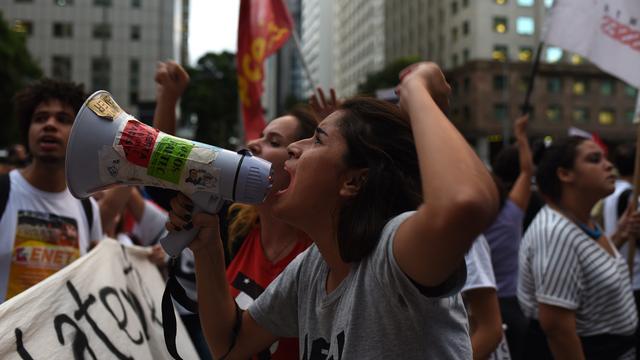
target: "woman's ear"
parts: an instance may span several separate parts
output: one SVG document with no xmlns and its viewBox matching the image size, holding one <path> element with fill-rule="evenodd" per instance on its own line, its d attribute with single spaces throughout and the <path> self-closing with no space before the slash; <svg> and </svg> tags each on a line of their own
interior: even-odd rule
<svg viewBox="0 0 640 360">
<path fill-rule="evenodd" d="M 558 167 L 556 171 L 556 174 L 561 183 L 570 183 L 574 181 L 575 175 L 574 171 L 560 167 Z"/>
<path fill-rule="evenodd" d="M 356 169 L 348 170 L 343 183 L 340 189 L 340 195 L 348 198 L 355 197 L 359 192 L 364 185 L 367 180 L 368 172 L 368 168 L 362 168 L 360 169 Z"/>
</svg>

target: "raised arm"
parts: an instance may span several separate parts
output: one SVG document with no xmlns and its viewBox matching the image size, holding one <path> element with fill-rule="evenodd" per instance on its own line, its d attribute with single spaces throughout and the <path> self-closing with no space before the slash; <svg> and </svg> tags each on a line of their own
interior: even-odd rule
<svg viewBox="0 0 640 360">
<path fill-rule="evenodd" d="M 554 358 L 560 360 L 581 360 L 585 358 L 580 340 L 576 331 L 576 324 L 575 311 L 551 305 L 541 303 L 538 308 L 540 325 L 546 336 L 549 346 Z"/>
<path fill-rule="evenodd" d="M 179 99 L 185 90 L 189 82 L 189 77 L 186 71 L 180 65 L 173 61 L 159 62 L 157 66 L 155 77 L 156 85 L 156 106 L 154 115 L 153 126 L 162 131 L 169 134 L 175 134 L 176 128 L 176 119 L 175 108 Z"/>
<path fill-rule="evenodd" d="M 533 175 L 533 163 L 531 151 L 528 140 L 526 130 L 529 118 L 528 114 L 517 119 L 515 123 L 514 133 L 518 150 L 520 169 L 519 174 L 509 194 L 509 199 L 517 205 L 521 210 L 526 211 L 531 195 L 531 179 Z"/>
<path fill-rule="evenodd" d="M 219 221 L 217 215 L 202 213 L 196 214 L 191 221 L 192 202 L 186 196 L 179 194 L 171 203 L 170 222 L 166 224 L 169 231 L 179 231 L 183 228 L 197 227 L 201 229 L 190 246 L 194 254 L 199 313 L 202 329 L 211 352 L 216 359 L 245 359 L 263 350 L 275 342 L 277 338 L 255 322 L 248 312 L 241 313 L 241 321 L 237 320 L 236 304 L 231 295 L 225 274 L 225 264 L 223 247 L 219 231 Z M 239 329 L 238 333 L 234 336 L 234 329 Z"/>
<path fill-rule="evenodd" d="M 394 241 L 394 254 L 401 269 L 415 281 L 424 286 L 436 286 L 448 279 L 464 260 L 464 255 L 474 240 L 495 218 L 498 208 L 498 193 L 490 174 L 463 137 L 449 121 L 440 108 L 447 108 L 450 88 L 438 66 L 432 63 L 419 63 L 401 73 L 402 80 L 397 89 L 400 99 L 400 105 L 409 115 L 419 160 L 424 202 L 413 216 L 406 220 L 399 228 Z"/>
</svg>

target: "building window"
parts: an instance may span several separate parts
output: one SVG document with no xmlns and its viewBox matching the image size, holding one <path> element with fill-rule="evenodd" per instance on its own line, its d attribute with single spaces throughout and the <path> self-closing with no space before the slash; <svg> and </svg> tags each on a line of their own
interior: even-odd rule
<svg viewBox="0 0 640 360">
<path fill-rule="evenodd" d="M 105 40 L 111 38 L 111 28 L 110 24 L 95 24 L 93 28 L 93 37 L 97 39 L 101 39 Z"/>
<path fill-rule="evenodd" d="M 516 32 L 521 35 L 533 35 L 535 31 L 535 22 L 533 18 L 525 16 L 521 16 L 516 18 Z"/>
<path fill-rule="evenodd" d="M 508 107 L 506 104 L 502 103 L 496 103 L 498 104 L 494 104 L 494 120 L 501 121 L 508 119 Z"/>
<path fill-rule="evenodd" d="M 518 58 L 519 60 L 524 62 L 528 62 L 532 60 L 533 53 L 533 49 L 530 47 L 520 47 L 518 54 Z"/>
<path fill-rule="evenodd" d="M 469 0 L 462 0 L 462 4 L 463 8 L 464 8 L 468 7 L 469 3 Z"/>
<path fill-rule="evenodd" d="M 53 24 L 53 36 L 57 38 L 71 38 L 73 35 L 73 24 L 71 23 L 63 23 L 57 22 Z"/>
<path fill-rule="evenodd" d="M 507 87 L 507 76 L 503 75 L 494 75 L 493 78 L 493 90 L 497 91 L 501 91 L 506 89 Z"/>
<path fill-rule="evenodd" d="M 58 6 L 62 7 L 70 5 L 73 5 L 73 0 L 54 0 L 54 4 Z"/>
<path fill-rule="evenodd" d="M 549 8 L 553 6 L 554 2 L 554 0 L 544 0 L 544 6 L 547 8 Z"/>
<path fill-rule="evenodd" d="M 495 4 L 500 5 L 505 5 L 507 2 L 507 0 L 495 0 Z"/>
<path fill-rule="evenodd" d="M 583 124 L 589 123 L 590 120 L 588 108 L 582 107 L 578 108 L 573 109 L 572 114 L 572 119 L 574 123 L 578 123 Z"/>
<path fill-rule="evenodd" d="M 451 4 L 451 12 L 454 16 L 458 11 L 458 3 L 455 1 L 454 0 Z"/>
<path fill-rule="evenodd" d="M 94 5 L 99 6 L 109 7 L 112 5 L 112 1 L 110 0 L 94 0 Z"/>
<path fill-rule="evenodd" d="M 570 58 L 570 62 L 575 65 L 578 65 L 584 63 L 584 60 L 580 55 L 576 54 L 572 54 Z"/>
<path fill-rule="evenodd" d="M 508 19 L 505 17 L 494 17 L 493 20 L 493 30 L 498 33 L 506 33 L 508 30 Z"/>
<path fill-rule="evenodd" d="M 134 8 L 141 8 L 142 2 L 141 0 L 131 0 L 131 7 Z"/>
<path fill-rule="evenodd" d="M 519 78 L 518 85 L 518 91 L 522 92 L 523 93 L 527 91 L 530 81 L 530 76 L 522 76 Z"/>
<path fill-rule="evenodd" d="M 56 79 L 67 81 L 71 81 L 71 74 L 72 70 L 71 65 L 71 58 L 68 56 L 52 56 L 52 77 Z"/>
<path fill-rule="evenodd" d="M 458 54 L 453 54 L 452 57 L 452 65 L 453 67 L 457 67 L 459 65 L 459 61 Z"/>
<path fill-rule="evenodd" d="M 589 84 L 587 79 L 581 78 L 579 79 L 574 79 L 572 90 L 573 94 L 576 95 L 580 95 L 580 96 L 584 95 L 589 91 L 588 86 Z"/>
<path fill-rule="evenodd" d="M 557 94 L 562 92 L 562 79 L 559 77 L 549 77 L 547 80 L 547 91 L 550 93 L 555 93 Z"/>
<path fill-rule="evenodd" d="M 130 40 L 135 41 L 136 41 L 140 40 L 141 36 L 141 27 L 138 25 L 132 25 L 130 29 Z"/>
<path fill-rule="evenodd" d="M 33 24 L 31 21 L 23 20 L 15 20 L 13 24 L 12 30 L 18 33 L 22 33 L 29 36 L 33 34 Z"/>
<path fill-rule="evenodd" d="M 470 90 L 471 84 L 470 79 L 469 77 L 465 77 L 463 80 L 463 88 L 465 92 L 469 92 Z"/>
<path fill-rule="evenodd" d="M 466 122 L 470 122 L 471 120 L 471 112 L 470 107 L 464 105 L 462 113 L 463 121 Z"/>
<path fill-rule="evenodd" d="M 562 111 L 561 106 L 557 105 L 549 105 L 546 111 L 546 116 L 548 121 L 552 122 L 557 123 L 561 122 L 562 118 Z"/>
<path fill-rule="evenodd" d="M 624 119 L 625 123 L 631 124 L 634 122 L 635 118 L 635 111 L 632 109 L 628 110 L 625 113 Z"/>
<path fill-rule="evenodd" d="M 548 47 L 546 50 L 545 61 L 551 63 L 556 63 L 560 61 L 562 59 L 563 53 L 562 49 L 561 49 L 557 47 Z"/>
<path fill-rule="evenodd" d="M 110 60 L 105 58 L 93 58 L 91 64 L 91 82 L 93 90 L 106 89 L 110 89 L 110 80 L 111 76 L 110 73 L 111 67 Z"/>
<path fill-rule="evenodd" d="M 451 31 L 452 41 L 454 41 L 454 42 L 458 40 L 458 30 L 455 26 Z"/>
<path fill-rule="evenodd" d="M 29 3 L 33 2 L 33 0 L 15 0 L 16 3 Z"/>
<path fill-rule="evenodd" d="M 600 88 L 600 92 L 602 95 L 609 96 L 614 95 L 615 91 L 615 81 L 611 79 L 605 79 L 601 81 Z"/>
<path fill-rule="evenodd" d="M 517 0 L 517 4 L 518 6 L 527 7 L 531 7 L 534 5 L 535 1 L 536 0 Z"/>
<path fill-rule="evenodd" d="M 503 62 L 507 60 L 508 58 L 508 47 L 505 45 L 494 45 L 494 48 L 492 54 L 492 59 L 496 61 L 499 61 Z"/>
<path fill-rule="evenodd" d="M 130 59 L 129 64 L 129 104 L 137 104 L 139 100 L 139 95 L 140 73 L 140 63 L 139 59 Z"/>
<path fill-rule="evenodd" d="M 462 32 L 465 36 L 469 34 L 470 30 L 470 26 L 469 21 L 464 21 L 462 25 Z"/>
<path fill-rule="evenodd" d="M 634 98 L 637 96 L 638 92 L 638 90 L 634 87 L 627 84 L 625 84 L 624 89 L 624 93 L 628 96 Z"/>
<path fill-rule="evenodd" d="M 470 58 L 470 52 L 468 48 L 464 48 L 462 53 L 463 59 L 463 63 L 465 63 L 469 62 Z"/>
<path fill-rule="evenodd" d="M 598 115 L 598 120 L 599 124 L 609 126 L 609 125 L 613 125 L 615 122 L 615 110 L 614 110 L 610 108 L 606 108 L 601 110 Z"/>
</svg>

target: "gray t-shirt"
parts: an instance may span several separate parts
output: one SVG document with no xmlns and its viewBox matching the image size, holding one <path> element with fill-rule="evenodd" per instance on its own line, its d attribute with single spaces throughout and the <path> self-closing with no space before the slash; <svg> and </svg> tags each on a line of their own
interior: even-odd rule
<svg viewBox="0 0 640 360">
<path fill-rule="evenodd" d="M 393 255 L 392 246 L 397 227 L 413 213 L 408 212 L 391 219 L 384 228 L 378 245 L 369 256 L 352 266 L 350 273 L 336 289 L 327 295 L 325 289 L 328 267 L 315 245 L 299 255 L 248 309 L 252 317 L 262 326 L 278 337 L 299 337 L 300 359 L 404 359 L 471 359 L 471 346 L 468 331 L 467 316 L 459 292 L 466 279 L 466 269 L 463 265 L 446 283 L 439 298 L 424 296 L 399 267 Z"/>
</svg>

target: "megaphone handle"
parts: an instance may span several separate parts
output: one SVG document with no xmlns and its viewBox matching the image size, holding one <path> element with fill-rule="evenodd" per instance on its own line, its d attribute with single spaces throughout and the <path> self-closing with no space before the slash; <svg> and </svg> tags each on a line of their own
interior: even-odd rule
<svg viewBox="0 0 640 360">
<path fill-rule="evenodd" d="M 195 227 L 189 230 L 185 230 L 170 232 L 163 238 L 160 241 L 161 246 L 163 247 L 164 251 L 172 257 L 176 257 L 190 244 L 197 234 L 199 229 Z M 194 202 L 194 208 L 192 214 L 195 214 L 203 211 L 203 208 Z"/>
</svg>

